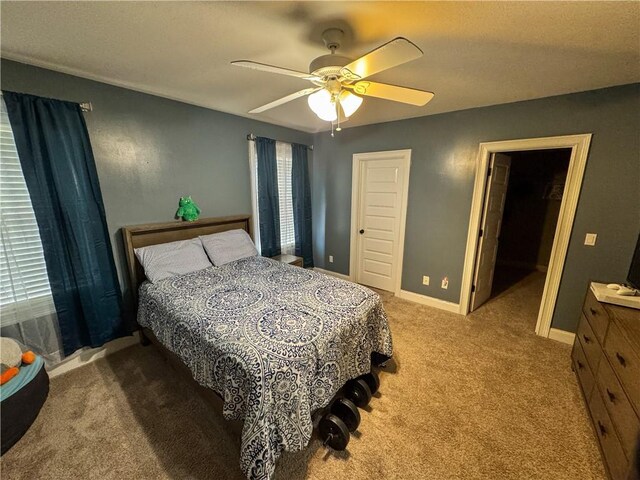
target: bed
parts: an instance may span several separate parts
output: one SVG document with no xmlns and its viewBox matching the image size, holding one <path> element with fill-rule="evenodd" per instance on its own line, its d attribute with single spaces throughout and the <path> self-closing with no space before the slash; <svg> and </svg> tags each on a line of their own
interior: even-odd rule
<svg viewBox="0 0 640 480">
<path fill-rule="evenodd" d="M 312 413 L 326 406 L 346 381 L 370 371 L 372 352 L 392 356 L 392 340 L 382 303 L 376 293 L 359 285 L 259 256 L 243 258 L 224 265 L 168 278 L 152 283 L 144 280 L 144 273 L 133 252 L 134 248 L 192 238 L 200 235 L 241 228 L 250 233 L 250 216 L 238 216 L 181 223 L 177 222 L 123 228 L 131 282 L 138 307 L 137 318 L 143 334 L 187 370 L 198 384 L 219 397 L 224 418 L 241 422 L 241 469 L 249 479 L 267 479 L 272 476 L 277 460 L 283 451 L 299 451 L 308 444 L 313 430 Z"/>
</svg>

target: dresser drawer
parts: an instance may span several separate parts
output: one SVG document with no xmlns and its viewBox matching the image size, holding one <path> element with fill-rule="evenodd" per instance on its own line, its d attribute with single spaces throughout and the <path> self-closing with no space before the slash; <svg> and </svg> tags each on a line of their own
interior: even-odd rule
<svg viewBox="0 0 640 480">
<path fill-rule="evenodd" d="M 605 352 L 614 371 L 624 387 L 630 401 L 636 412 L 640 412 L 640 360 L 616 324 L 612 322 L 609 328 L 604 347 Z"/>
<path fill-rule="evenodd" d="M 582 315 L 578 327 L 577 334 L 585 355 L 587 361 L 592 371 L 596 373 L 602 352 L 601 347 L 589 323 L 586 319 L 584 315 Z"/>
<path fill-rule="evenodd" d="M 616 430 L 627 459 L 632 459 L 636 440 L 640 427 L 640 423 L 626 395 L 606 358 L 603 358 L 600 363 L 597 375 L 597 385 L 607 410 Z"/>
<path fill-rule="evenodd" d="M 612 479 L 615 480 L 625 480 L 628 468 L 628 463 L 619 440 L 614 429 L 599 392 L 597 388 L 593 389 L 589 405 L 595 430 L 599 441 Z"/>
<path fill-rule="evenodd" d="M 580 342 L 577 339 L 574 343 L 572 354 L 572 358 L 573 368 L 577 375 L 585 398 L 587 400 L 589 399 L 594 383 L 594 377 L 587 363 L 585 355 Z"/>
<path fill-rule="evenodd" d="M 584 314 L 589 322 L 592 329 L 601 344 L 603 343 L 609 322 L 608 314 L 603 306 L 595 297 L 591 289 L 588 289 L 583 308 Z"/>
</svg>

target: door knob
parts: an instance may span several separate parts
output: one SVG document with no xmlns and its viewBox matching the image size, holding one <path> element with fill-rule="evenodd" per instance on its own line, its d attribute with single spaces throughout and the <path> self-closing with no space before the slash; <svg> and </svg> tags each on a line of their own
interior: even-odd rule
<svg viewBox="0 0 640 480">
<path fill-rule="evenodd" d="M 365 230 L 364 229 L 360 229 L 359 232 L 360 234 L 364 234 Z"/>
</svg>

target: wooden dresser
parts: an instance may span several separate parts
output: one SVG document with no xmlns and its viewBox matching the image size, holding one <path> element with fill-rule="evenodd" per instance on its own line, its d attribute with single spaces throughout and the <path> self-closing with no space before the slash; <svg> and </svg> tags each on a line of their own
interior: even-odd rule
<svg viewBox="0 0 640 480">
<path fill-rule="evenodd" d="M 572 352 L 572 368 L 576 373 L 594 428 L 609 477 L 614 480 L 624 480 L 637 478 L 637 468 L 634 464 L 640 426 L 640 310 L 598 302 L 592 291 L 588 287 Z"/>
</svg>

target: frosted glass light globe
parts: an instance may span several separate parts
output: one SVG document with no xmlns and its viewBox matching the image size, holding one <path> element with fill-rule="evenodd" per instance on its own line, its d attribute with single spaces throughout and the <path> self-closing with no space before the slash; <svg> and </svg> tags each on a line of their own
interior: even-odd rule
<svg viewBox="0 0 640 480">
<path fill-rule="evenodd" d="M 326 89 L 322 89 L 308 96 L 308 102 L 309 106 L 320 119 L 327 121 L 335 121 L 337 118 L 336 105 L 332 100 L 332 96 Z"/>
<path fill-rule="evenodd" d="M 339 101 L 342 108 L 346 117 L 349 117 L 359 108 L 363 101 L 362 97 L 355 95 L 350 92 L 344 89 L 339 96 Z"/>
</svg>

